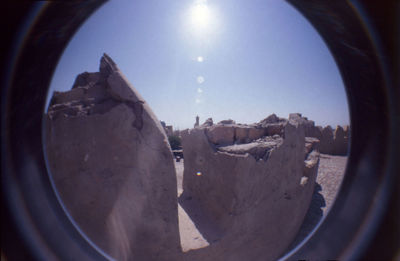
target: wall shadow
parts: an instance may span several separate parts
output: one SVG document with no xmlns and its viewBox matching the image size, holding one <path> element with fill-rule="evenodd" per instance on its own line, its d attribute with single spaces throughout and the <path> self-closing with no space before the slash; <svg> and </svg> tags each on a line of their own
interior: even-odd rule
<svg viewBox="0 0 400 261">
<path fill-rule="evenodd" d="M 319 183 L 316 183 L 309 208 L 302 224 L 296 236 L 285 252 L 286 253 L 294 248 L 306 238 L 309 234 L 315 227 L 323 217 L 323 212 L 322 208 L 326 206 L 325 200 L 323 196 L 320 192 L 323 189 Z"/>
<path fill-rule="evenodd" d="M 183 192 L 178 199 L 178 202 L 180 205 L 190 218 L 198 230 L 205 240 L 207 240 L 210 245 L 218 241 L 222 238 L 223 234 L 221 229 L 213 221 L 211 217 L 207 216 L 203 210 L 199 201 L 184 191 Z"/>
</svg>

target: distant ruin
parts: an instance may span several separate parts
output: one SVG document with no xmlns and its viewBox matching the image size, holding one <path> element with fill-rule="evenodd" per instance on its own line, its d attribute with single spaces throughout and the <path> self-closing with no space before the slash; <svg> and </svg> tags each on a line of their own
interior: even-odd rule
<svg viewBox="0 0 400 261">
<path fill-rule="evenodd" d="M 196 121 L 194 125 L 194 129 L 195 128 L 199 126 L 199 116 L 196 116 Z"/>
<path fill-rule="evenodd" d="M 163 121 L 160 121 L 161 124 L 167 136 L 171 136 L 175 134 L 174 133 L 173 126 L 171 125 L 165 125 L 167 124 Z"/>
<path fill-rule="evenodd" d="M 225 142 L 239 144 L 265 136 L 271 136 L 276 134 L 280 135 L 282 134 L 283 126 L 287 123 L 288 119 L 278 117 L 274 114 L 272 114 L 258 123 L 248 124 L 236 124 L 232 119 L 220 121 L 216 126 L 213 122 L 212 118 L 208 118 L 202 125 L 195 124 L 195 127 L 210 127 L 214 125 L 214 127 L 209 130 L 209 138 L 215 143 L 215 135 L 219 135 L 219 142 Z M 350 134 L 350 129 L 348 125 L 341 126 L 339 125 L 334 129 L 329 125 L 325 127 L 319 126 L 315 126 L 315 122 L 304 117 L 299 113 L 291 113 L 288 118 L 301 122 L 304 125 L 306 137 L 310 137 L 317 138 L 320 142 L 320 146 L 319 150 L 321 153 L 335 155 L 346 155 L 348 154 Z M 235 131 L 217 125 L 226 125 L 227 124 L 234 124 Z M 196 124 L 198 121 L 198 115 L 196 118 Z"/>
</svg>

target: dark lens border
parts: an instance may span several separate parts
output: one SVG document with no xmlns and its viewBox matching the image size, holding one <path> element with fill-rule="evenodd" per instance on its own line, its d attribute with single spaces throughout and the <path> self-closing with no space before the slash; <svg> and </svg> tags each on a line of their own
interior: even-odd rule
<svg viewBox="0 0 400 261">
<path fill-rule="evenodd" d="M 336 201 L 326 219 L 309 239 L 291 253 L 284 257 L 292 260 L 305 259 L 355 259 L 371 255 L 379 255 L 380 239 L 388 233 L 393 252 L 385 250 L 393 257 L 396 252 L 397 238 L 390 231 L 398 232 L 399 202 L 398 186 L 399 182 L 399 137 L 400 133 L 398 39 L 399 32 L 395 25 L 399 23 L 398 15 L 399 5 L 389 0 L 385 6 L 366 1 L 362 4 L 356 1 L 289 0 L 313 25 L 323 38 L 334 56 L 346 87 L 351 120 L 351 149 L 345 177 Z M 2 115 L 1 124 L 2 212 L 2 252 L 11 260 L 52 260 L 61 258 L 67 260 L 100 260 L 106 258 L 77 231 L 63 211 L 52 188 L 47 173 L 42 144 L 42 121 L 48 86 L 62 52 L 77 29 L 104 1 L 67 2 L 55 1 L 38 7 L 31 3 L 8 5 L 3 27 L 13 28 L 21 35 L 11 34 L 4 59 L 1 105 Z M 28 29 L 20 26 L 27 17 L 34 17 Z"/>
</svg>

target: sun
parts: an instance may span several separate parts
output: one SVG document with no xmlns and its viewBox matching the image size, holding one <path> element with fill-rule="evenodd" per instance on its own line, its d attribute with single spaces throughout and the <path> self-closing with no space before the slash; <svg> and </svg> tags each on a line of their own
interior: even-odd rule
<svg viewBox="0 0 400 261">
<path fill-rule="evenodd" d="M 205 29 L 209 26 L 211 17 L 211 15 L 209 7 L 204 3 L 198 3 L 193 6 L 190 11 L 190 16 L 191 22 L 194 27 L 198 29 Z"/>
<path fill-rule="evenodd" d="M 210 42 L 213 37 L 221 31 L 220 24 L 220 14 L 218 6 L 214 4 L 209 4 L 207 0 L 193 0 L 193 3 L 189 4 L 187 8 L 183 14 L 182 21 L 185 26 L 186 32 L 189 37 L 194 39 L 199 40 Z M 202 62 L 201 57 L 198 61 Z"/>
</svg>

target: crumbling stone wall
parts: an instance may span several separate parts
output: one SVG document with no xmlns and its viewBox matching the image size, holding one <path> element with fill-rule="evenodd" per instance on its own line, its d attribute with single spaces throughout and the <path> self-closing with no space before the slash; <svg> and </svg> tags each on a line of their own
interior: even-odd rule
<svg viewBox="0 0 400 261">
<path fill-rule="evenodd" d="M 296 234 L 308 209 L 313 191 L 319 162 L 318 140 L 305 139 L 305 127 L 301 121 L 280 119 L 272 115 L 269 120 L 253 126 L 248 126 L 231 123 L 223 123 L 211 126 L 204 126 L 182 132 L 182 139 L 185 162 L 184 161 L 183 197 L 199 202 L 201 208 L 211 219 L 221 232 L 221 238 L 206 248 L 190 251 L 187 255 L 189 260 L 272 260 L 277 258 L 288 246 Z M 273 136 L 267 136 L 266 128 L 269 123 L 282 126 L 281 131 Z M 259 135 L 249 136 L 250 130 L 257 132 L 261 130 Z"/>
<path fill-rule="evenodd" d="M 134 88 L 128 82 L 112 60 L 105 54 L 101 59 L 100 72 L 79 74 L 71 91 L 65 92 L 54 92 L 46 117 L 46 148 L 51 175 L 61 199 L 71 216 L 83 232 L 97 245 L 107 253 L 118 260 L 175 260 L 181 251 L 179 238 L 176 177 L 172 154 L 162 127 L 147 104 Z"/>
<path fill-rule="evenodd" d="M 312 137 L 316 138 L 320 140 L 320 152 L 325 154 L 340 155 L 348 155 L 349 139 L 349 134 L 350 129 L 347 125 L 343 127 L 338 125 L 335 130 L 330 126 L 323 127 L 319 126 L 315 126 L 314 121 L 309 120 L 305 117 L 304 117 L 299 113 L 294 113 L 289 115 L 289 119 L 294 119 L 301 122 L 305 127 L 305 133 L 306 137 Z"/>
<path fill-rule="evenodd" d="M 237 124 L 232 120 L 224 120 L 215 125 L 210 117 L 199 127 L 212 127 L 206 129 L 207 135 L 211 142 L 218 145 L 235 143 L 236 144 L 247 143 L 265 136 L 269 136 L 278 135 L 282 136 L 284 127 L 287 123 L 288 119 L 278 117 L 274 114 L 273 114 L 257 123 L 249 125 L 245 124 Z M 335 130 L 330 126 L 323 127 L 315 125 L 314 121 L 310 120 L 298 113 L 290 113 L 289 120 L 300 122 L 304 129 L 306 137 L 312 137 L 320 140 L 320 152 L 325 154 L 340 155 L 347 155 L 348 151 L 350 135 L 350 130 L 349 126 L 337 126 Z"/>
</svg>

